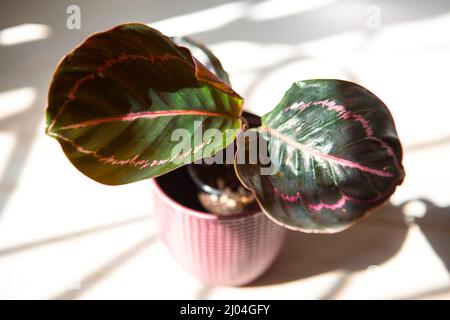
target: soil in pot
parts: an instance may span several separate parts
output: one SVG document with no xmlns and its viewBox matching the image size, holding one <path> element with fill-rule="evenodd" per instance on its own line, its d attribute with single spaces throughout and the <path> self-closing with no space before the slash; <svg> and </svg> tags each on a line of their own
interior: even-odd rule
<svg viewBox="0 0 450 320">
<path fill-rule="evenodd" d="M 198 190 L 196 185 L 188 173 L 186 166 L 177 169 L 159 177 L 156 180 L 161 189 L 166 193 L 166 195 L 180 204 L 191 209 L 202 212 L 207 212 L 207 210 L 203 207 L 199 201 L 198 196 Z"/>
<path fill-rule="evenodd" d="M 220 165 L 216 164 L 208 165 L 198 165 L 184 166 L 156 179 L 157 183 L 168 196 L 180 204 L 184 206 L 197 211 L 220 215 L 230 215 L 258 211 L 259 208 L 252 193 L 244 188 L 240 183 L 235 175 L 233 165 Z M 193 180 L 193 175 L 192 171 L 198 172 L 201 177 L 201 181 L 196 176 Z M 203 179 L 208 180 L 208 184 L 203 183 Z"/>
<path fill-rule="evenodd" d="M 173 171 L 156 179 L 163 191 L 170 197 L 181 204 L 192 209 L 203 212 L 208 212 L 218 215 L 232 215 L 250 211 L 253 212 L 259 209 L 253 193 L 243 187 L 236 175 L 233 164 L 190 164 Z M 244 113 L 243 115 L 247 121 L 247 124 L 250 128 L 259 126 L 261 122 L 259 117 L 249 113 Z M 236 145 L 231 145 L 227 148 L 233 148 L 236 150 Z"/>
</svg>

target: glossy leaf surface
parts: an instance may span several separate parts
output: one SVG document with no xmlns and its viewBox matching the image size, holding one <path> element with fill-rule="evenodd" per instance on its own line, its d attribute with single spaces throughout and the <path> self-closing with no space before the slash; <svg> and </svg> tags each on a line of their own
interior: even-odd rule
<svg viewBox="0 0 450 320">
<path fill-rule="evenodd" d="M 402 151 L 391 114 L 382 101 L 366 89 L 354 83 L 338 80 L 308 80 L 293 84 L 276 108 L 271 112 L 262 117 L 262 127 L 257 129 L 258 136 L 268 143 L 270 159 L 273 166 L 279 164 L 272 175 L 261 175 L 262 164 L 236 164 L 236 170 L 244 185 L 254 191 L 260 204 L 264 210 L 274 221 L 291 229 L 317 233 L 329 233 L 343 230 L 365 215 L 372 209 L 385 202 L 403 180 Z"/>
<path fill-rule="evenodd" d="M 213 154 L 233 141 L 241 126 L 242 98 L 233 91 L 228 84 L 212 73 L 192 56 L 188 49 L 176 45 L 167 37 L 147 26 L 140 24 L 124 24 L 107 31 L 92 35 L 64 58 L 57 68 L 49 92 L 47 114 L 47 133 L 58 140 L 70 161 L 82 172 L 98 182 L 113 185 L 122 184 L 158 176 L 182 165 Z M 200 133 L 212 128 L 219 130 L 221 137 L 204 139 Z M 184 129 L 190 139 L 171 138 L 175 129 Z M 174 148 L 181 151 L 174 154 Z"/>
</svg>

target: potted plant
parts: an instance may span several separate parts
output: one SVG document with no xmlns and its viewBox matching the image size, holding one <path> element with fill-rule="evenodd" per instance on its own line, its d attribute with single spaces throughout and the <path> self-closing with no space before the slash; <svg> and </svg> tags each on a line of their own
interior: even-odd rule
<svg viewBox="0 0 450 320">
<path fill-rule="evenodd" d="M 286 229 L 317 233 L 329 233 L 343 230 L 386 201 L 403 180 L 402 151 L 391 114 L 381 100 L 360 85 L 342 80 L 323 79 L 300 81 L 293 84 L 273 111 L 260 118 L 242 112 L 243 99 L 232 89 L 228 76 L 215 56 L 204 46 L 186 38 L 170 38 L 145 25 L 132 23 L 120 25 L 108 31 L 94 34 L 63 58 L 56 69 L 48 95 L 46 133 L 57 140 L 73 165 L 85 175 L 103 184 L 118 185 L 151 178 L 154 192 L 154 213 L 159 222 L 162 237 L 174 256 L 189 270 L 205 282 L 216 284 L 241 285 L 252 281 L 264 272 L 275 259 L 282 245 Z"/>
</svg>

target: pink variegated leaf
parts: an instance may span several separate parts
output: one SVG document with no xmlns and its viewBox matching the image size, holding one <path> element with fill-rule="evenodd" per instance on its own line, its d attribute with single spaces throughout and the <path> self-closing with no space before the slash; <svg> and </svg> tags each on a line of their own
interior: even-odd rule
<svg viewBox="0 0 450 320">
<path fill-rule="evenodd" d="M 57 139 L 71 162 L 84 174 L 101 183 L 113 185 L 128 183 L 143 179 L 155 177 L 203 157 L 207 157 L 224 148 L 234 140 L 241 127 L 242 98 L 233 91 L 227 82 L 228 78 L 222 79 L 210 71 L 193 57 L 186 47 L 178 46 L 169 38 L 144 24 L 123 24 L 110 30 L 92 35 L 66 56 L 58 66 L 49 89 L 46 133 Z M 205 139 L 202 133 L 208 129 L 218 129 L 219 135 Z M 209 57 L 214 56 L 208 51 Z"/>
<path fill-rule="evenodd" d="M 268 150 L 273 170 L 268 170 L 270 174 L 263 174 L 261 170 L 265 167 L 260 160 L 257 164 L 245 163 L 235 163 L 238 176 L 246 187 L 253 190 L 263 210 L 276 222 L 290 229 L 316 233 L 329 233 L 343 230 L 387 200 L 404 178 L 404 171 L 402 165 L 402 150 L 391 114 L 382 101 L 366 89 L 354 83 L 338 80 L 309 80 L 294 83 L 274 110 L 262 117 L 262 126 L 256 130 L 260 139 L 269 145 Z M 245 145 L 240 145 L 248 152 L 252 149 Z"/>
</svg>

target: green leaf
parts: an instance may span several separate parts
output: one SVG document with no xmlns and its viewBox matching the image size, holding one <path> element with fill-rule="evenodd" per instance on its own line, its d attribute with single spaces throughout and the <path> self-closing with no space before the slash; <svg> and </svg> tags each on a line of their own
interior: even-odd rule
<svg viewBox="0 0 450 320">
<path fill-rule="evenodd" d="M 385 202 L 403 180 L 402 151 L 391 114 L 382 101 L 366 89 L 354 83 L 338 80 L 308 80 L 294 83 L 274 110 L 262 117 L 262 126 L 256 130 L 259 138 L 267 144 L 271 163 L 276 169 L 269 175 L 263 175 L 260 169 L 264 168 L 260 160 L 255 164 L 235 164 L 237 174 L 246 187 L 253 190 L 263 210 L 276 222 L 288 228 L 305 232 L 322 233 L 336 232 L 347 228 L 374 208 Z M 247 143 L 244 148 L 247 154 L 251 150 Z"/>
<path fill-rule="evenodd" d="M 188 49 L 175 45 L 170 39 L 156 30 L 141 24 L 124 24 L 107 31 L 92 35 L 63 59 L 57 68 L 49 90 L 46 133 L 59 141 L 67 157 L 84 174 L 101 183 L 113 185 L 128 183 L 161 175 L 182 165 L 213 154 L 233 142 L 241 127 L 242 98 L 233 91 L 228 84 L 212 73 L 192 56 Z M 184 129 L 189 138 L 171 141 L 175 129 Z M 208 129 L 217 129 L 221 135 L 203 140 L 201 133 Z"/>
</svg>

